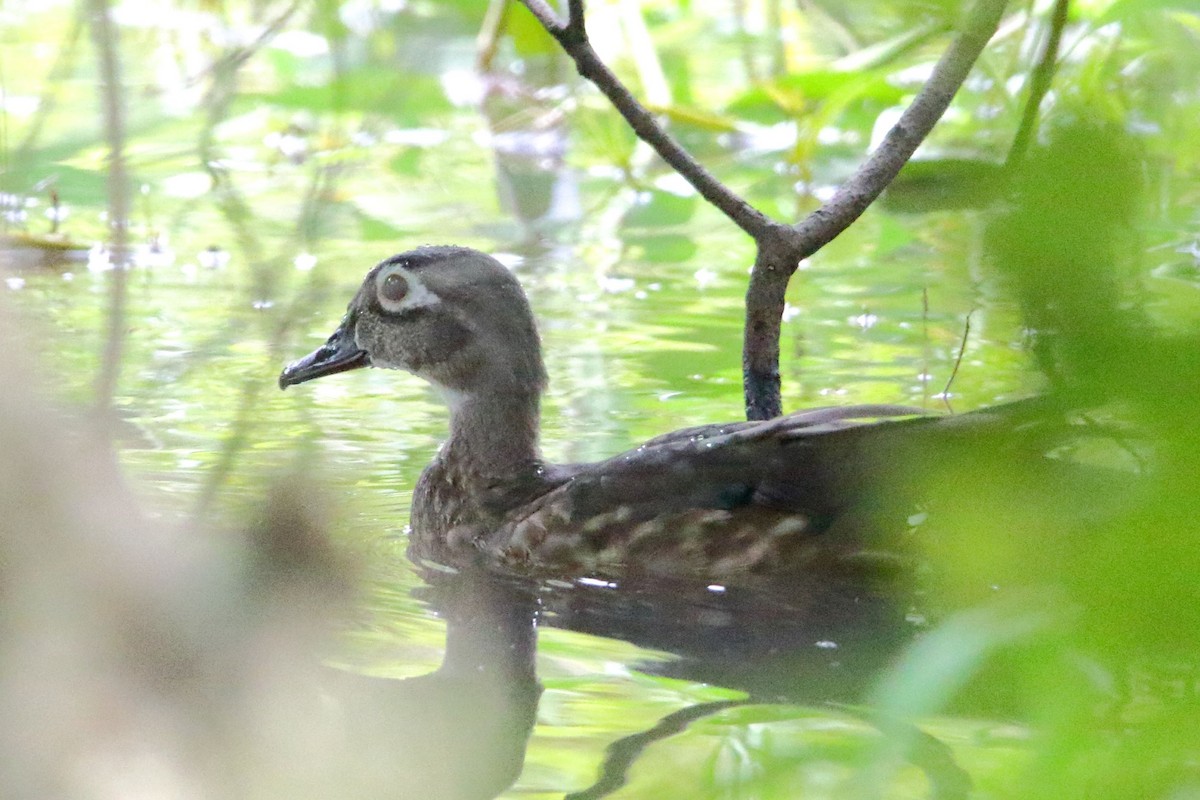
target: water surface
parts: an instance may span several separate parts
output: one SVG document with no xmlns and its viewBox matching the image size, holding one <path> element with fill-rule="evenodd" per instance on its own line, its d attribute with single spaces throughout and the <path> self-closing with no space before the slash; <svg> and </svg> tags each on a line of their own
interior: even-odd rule
<svg viewBox="0 0 1200 800">
<path fill-rule="evenodd" d="M 519 275 L 539 319 L 550 377 L 543 422 L 543 448 L 552 461 L 603 459 L 669 429 L 741 417 L 740 356 L 742 297 L 753 248 L 742 234 L 660 167 L 648 163 L 623 176 L 603 146 L 596 102 L 562 117 L 561 62 L 541 75 L 509 72 L 485 81 L 472 72 L 471 32 L 458 18 L 433 16 L 390 32 L 398 46 L 386 57 L 340 52 L 352 66 L 336 83 L 313 85 L 332 55 L 302 55 L 293 37 L 266 49 L 279 71 L 270 81 L 250 71 L 228 105 L 162 88 L 164 59 L 139 52 L 156 27 L 127 23 L 130 159 L 139 191 L 131 235 L 139 250 L 129 276 L 126 349 L 117 399 L 122 460 L 153 513 L 234 523 L 260 505 L 269 485 L 300 470 L 325 491 L 334 538 L 367 553 L 361 614 L 330 661 L 353 673 L 398 679 L 500 662 L 515 676 L 498 707 L 513 724 L 479 747 L 497 747 L 496 792 L 511 778 L 509 796 L 547 796 L 592 786 L 608 746 L 677 714 L 678 735 L 664 736 L 634 759 L 623 796 L 734 796 L 742 785 L 763 796 L 842 796 L 879 743 L 880 728 L 860 704 L 883 668 L 928 623 L 919 599 L 821 579 L 768 594 L 718 586 L 560 581 L 516 588 L 426 572 L 406 560 L 404 534 L 413 484 L 446 432 L 446 412 L 434 391 L 411 376 L 377 369 L 336 376 L 280 393 L 274 383 L 283 364 L 319 345 L 333 329 L 368 268 L 395 252 L 425 243 L 466 244 L 494 254 Z M 1042 384 L 1025 353 L 1019 315 L 982 263 L 983 212 L 907 215 L 875 209 L 798 272 L 790 289 L 782 362 L 785 408 L 878 401 L 961 411 L 1030 394 Z M 26 320 L 55 392 L 71 404 L 88 404 L 107 311 L 107 264 L 87 251 L 103 229 L 100 173 L 84 169 L 101 151 L 58 110 L 35 148 L 36 159 L 8 176 L 27 213 L 15 228 L 44 232 L 48 196 L 27 177 L 48 178 L 71 213 L 62 224 L 82 251 L 40 266 L 16 249 L 2 263 L 5 302 Z M 811 208 L 792 176 L 770 167 L 781 155 L 734 139 L 705 153 L 725 179 L 782 207 Z M 931 723 L 980 786 L 1021 746 L 1025 732 L 983 716 Z M 10 75 L 9 94 L 58 93 L 64 107 L 87 113 L 88 76 Z M 898 771 L 896 796 L 960 777 L 933 758 Z M 361 88 L 387 76 L 397 101 L 387 115 L 369 113 L 375 96 Z M 28 11 L 20 24 L 70 34 L 46 12 Z M 5 54 L 7 66 L 54 38 L 48 33 Z M 834 159 L 816 165 L 817 178 L 839 179 L 846 165 Z M 463 596 L 488 602 L 462 611 Z"/>
</svg>

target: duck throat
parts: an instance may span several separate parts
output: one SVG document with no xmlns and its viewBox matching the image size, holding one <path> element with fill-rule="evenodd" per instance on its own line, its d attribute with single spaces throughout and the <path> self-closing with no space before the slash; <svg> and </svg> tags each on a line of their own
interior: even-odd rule
<svg viewBox="0 0 1200 800">
<path fill-rule="evenodd" d="M 540 399 L 537 392 L 518 391 L 483 393 L 470 393 L 447 390 L 443 392 L 450 410 L 450 436 L 441 451 L 439 458 L 443 465 L 459 475 L 460 479 L 472 484 L 477 480 L 486 485 L 526 476 L 540 464 L 538 441 L 540 418 Z"/>
</svg>

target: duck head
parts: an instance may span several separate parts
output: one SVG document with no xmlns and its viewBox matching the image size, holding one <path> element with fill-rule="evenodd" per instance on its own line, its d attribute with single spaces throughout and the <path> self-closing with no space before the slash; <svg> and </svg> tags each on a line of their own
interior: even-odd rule
<svg viewBox="0 0 1200 800">
<path fill-rule="evenodd" d="M 369 271 L 340 325 L 322 347 L 286 366 L 278 380 L 281 388 L 339 372 L 369 366 L 405 370 L 430 382 L 450 399 L 495 393 L 540 395 L 546 380 L 537 331 L 525 294 L 511 272 L 491 256 L 465 247 L 426 246 L 387 258 Z"/>
</svg>

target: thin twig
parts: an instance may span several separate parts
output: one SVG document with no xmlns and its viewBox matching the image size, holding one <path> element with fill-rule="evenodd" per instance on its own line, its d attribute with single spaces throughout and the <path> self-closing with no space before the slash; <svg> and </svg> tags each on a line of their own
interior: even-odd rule
<svg viewBox="0 0 1200 800">
<path fill-rule="evenodd" d="M 784 299 L 788 283 L 801 260 L 812 255 L 852 224 L 888 185 L 939 120 L 999 24 L 1007 0 L 977 0 L 963 28 L 935 66 L 927 82 L 878 147 L 830 200 L 796 225 L 755 238 L 759 248 L 748 289 L 743 351 L 743 374 L 747 419 L 766 419 L 782 414 L 779 369 L 779 345 Z"/>
<path fill-rule="evenodd" d="M 1062 35 L 1068 16 L 1069 0 L 1057 0 L 1052 10 L 1049 30 L 1038 62 L 1031 74 L 1029 92 L 1018 129 L 1005 163 L 1005 167 L 1011 167 L 1020 162 L 1036 134 L 1040 107 L 1043 100 L 1049 89 L 1053 79 Z"/>
<path fill-rule="evenodd" d="M 997 27 L 1007 4 L 1006 0 L 979 0 L 973 8 L 963 28 L 937 63 L 926 83 L 877 148 L 827 203 L 792 228 L 800 235 L 801 259 L 810 256 L 838 235 L 863 213 L 888 185 L 939 121 Z"/>
<path fill-rule="evenodd" d="M 111 423 L 110 414 L 119 376 L 124 344 L 127 272 L 129 255 L 127 246 L 130 199 L 129 185 L 123 149 L 124 141 L 124 108 L 120 67 L 119 34 L 111 19 L 108 0 L 90 0 L 91 30 L 96 47 L 100 80 L 105 140 L 109 151 L 107 177 L 109 247 L 111 262 L 108 325 L 95 387 L 95 403 L 98 418 L 107 431 Z"/>
<path fill-rule="evenodd" d="M 564 31 L 566 26 L 559 19 L 546 3 L 541 0 L 522 0 L 523 3 L 548 32 L 557 39 L 558 35 Z"/>
<path fill-rule="evenodd" d="M 962 29 L 935 66 L 928 81 L 879 146 L 826 204 L 792 227 L 771 220 L 719 181 L 668 135 L 599 58 L 587 39 L 583 0 L 568 0 L 569 18 L 563 23 L 543 0 L 521 0 L 575 62 L 580 74 L 594 83 L 609 99 L 639 136 L 702 195 L 756 241 L 757 253 L 747 293 L 747 312 L 743 353 L 743 373 L 747 418 L 754 420 L 778 416 L 781 412 L 779 364 L 779 343 L 786 285 L 802 259 L 812 255 L 853 223 L 888 185 L 939 120 L 999 24 L 1007 0 L 977 0 Z"/>
<path fill-rule="evenodd" d="M 768 218 L 716 178 L 687 152 L 658 123 L 653 116 L 632 94 L 599 57 L 587 38 L 582 0 L 569 0 L 570 17 L 566 23 L 560 21 L 544 0 L 522 0 L 522 2 L 573 59 L 580 74 L 595 84 L 627 121 L 640 139 L 653 147 L 660 157 L 680 174 L 707 200 L 756 240 L 765 234 L 772 224 Z"/>
<path fill-rule="evenodd" d="M 300 7 L 302 0 L 294 0 L 283 11 L 265 25 L 255 39 L 245 45 L 231 48 L 202 70 L 185 81 L 184 85 L 190 88 L 211 75 L 219 76 L 228 68 L 238 68 L 245 63 L 274 38 Z"/>
<path fill-rule="evenodd" d="M 845 17 L 844 6 L 823 3 L 812 0 L 797 0 L 797 10 L 811 25 L 834 39 L 837 47 L 845 54 L 855 53 L 863 49 L 864 45 Z"/>
<path fill-rule="evenodd" d="M 770 48 L 770 75 L 774 80 L 785 74 L 787 66 L 787 50 L 784 32 L 781 4 L 782 0 L 767 0 L 766 8 L 767 12 L 767 35 Z"/>
<path fill-rule="evenodd" d="M 949 399 L 950 395 L 950 389 L 958 373 L 962 361 L 964 357 L 970 332 L 971 320 L 974 310 L 972 310 L 967 316 L 965 321 L 963 333 L 958 353 L 951 374 L 948 379 L 942 392 L 942 399 L 948 411 L 953 412 Z"/>
<path fill-rule="evenodd" d="M 733 13 L 740 47 L 739 51 L 747 80 L 754 84 L 759 81 L 760 77 L 755 58 L 756 54 L 753 48 L 754 39 L 748 27 L 746 0 L 733 0 Z"/>
</svg>

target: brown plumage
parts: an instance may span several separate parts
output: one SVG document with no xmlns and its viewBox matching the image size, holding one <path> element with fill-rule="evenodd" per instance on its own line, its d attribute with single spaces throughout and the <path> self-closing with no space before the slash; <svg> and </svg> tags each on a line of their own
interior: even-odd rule
<svg viewBox="0 0 1200 800">
<path fill-rule="evenodd" d="M 433 462 L 423 472 L 414 491 L 411 521 L 414 553 L 444 561 L 478 554 L 519 568 L 569 573 L 672 572 L 722 579 L 767 571 L 803 569 L 856 554 L 875 539 L 881 516 L 891 516 L 886 526 L 902 531 L 910 497 L 888 466 L 915 453 L 932 457 L 932 444 L 975 438 L 995 428 L 995 413 L 936 418 L 908 407 L 881 405 L 815 409 L 764 422 L 701 426 L 660 436 L 635 449 L 596 464 L 550 465 L 538 451 L 539 407 L 546 380 L 535 323 L 525 295 L 511 272 L 488 255 L 462 247 L 424 247 L 386 259 L 370 271 L 339 327 L 322 348 L 288 366 L 280 376 L 281 388 L 343 370 L 366 366 L 405 369 L 438 387 L 450 408 L 450 436 Z M 1020 413 L 1003 413 L 1006 430 Z"/>
</svg>

